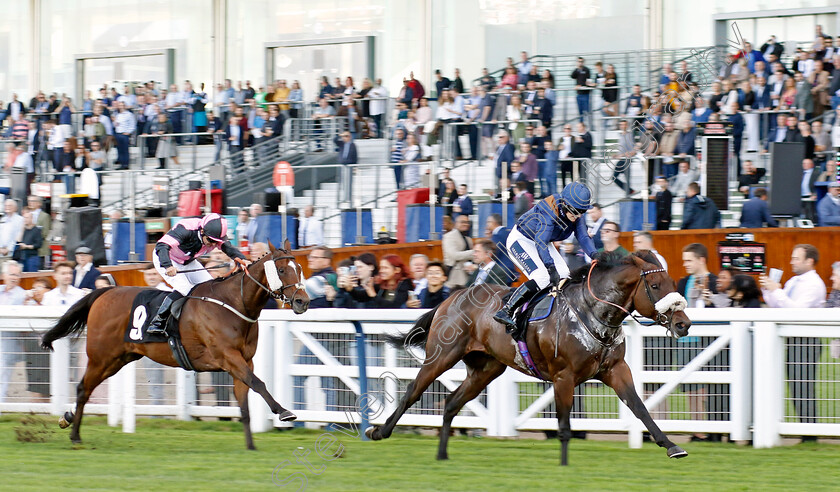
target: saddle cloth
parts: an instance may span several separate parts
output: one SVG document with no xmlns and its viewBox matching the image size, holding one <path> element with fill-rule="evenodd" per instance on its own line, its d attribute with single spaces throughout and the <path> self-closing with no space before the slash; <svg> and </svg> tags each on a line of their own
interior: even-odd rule
<svg viewBox="0 0 840 492">
<path fill-rule="evenodd" d="M 145 289 L 135 297 L 132 307 L 132 315 L 125 333 L 124 341 L 130 343 L 167 343 L 167 336 L 163 333 L 147 334 L 147 327 L 158 311 L 163 300 L 172 293 L 156 289 Z M 182 297 L 173 302 L 170 310 L 170 314 L 166 320 L 166 333 L 178 335 L 178 319 L 181 307 L 186 299 Z"/>
</svg>

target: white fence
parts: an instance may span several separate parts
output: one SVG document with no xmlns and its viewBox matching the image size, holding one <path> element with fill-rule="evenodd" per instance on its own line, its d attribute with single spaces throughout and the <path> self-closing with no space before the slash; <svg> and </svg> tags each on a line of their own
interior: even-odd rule
<svg viewBox="0 0 840 492">
<path fill-rule="evenodd" d="M 728 433 L 731 440 L 752 440 L 756 448 L 777 445 L 782 435 L 840 436 L 840 340 L 840 311 L 827 309 L 792 310 L 784 309 L 689 309 L 687 313 L 694 323 L 687 338 L 672 340 L 662 328 L 626 323 L 627 356 L 638 391 L 665 433 Z M 254 360 L 255 371 L 282 405 L 293 408 L 301 423 L 361 423 L 360 404 L 373 424 L 384 423 L 420 366 L 422 350 L 410 353 L 383 343 L 383 334 L 408 331 L 421 310 L 359 310 L 321 309 L 296 316 L 290 311 L 264 311 L 260 319 L 260 345 Z M 55 343 L 55 351 L 48 354 L 37 348 L 37 338 L 61 313 L 60 308 L 10 307 L 0 314 L 0 384 L 0 411 L 60 414 L 74 407 L 76 386 L 85 369 L 84 338 L 74 341 L 63 339 Z M 229 377 L 221 373 L 196 374 L 143 361 L 126 366 L 94 393 L 85 413 L 107 415 L 110 425 L 122 424 L 124 432 L 133 432 L 136 416 L 205 417 L 237 417 L 240 411 L 233 400 Z M 521 430 L 557 430 L 552 386 L 509 369 L 463 409 L 453 422 L 455 427 L 484 429 L 488 436 L 515 436 Z M 572 419 L 573 430 L 627 432 L 631 447 L 641 446 L 643 426 L 610 390 L 599 382 L 590 380 L 576 390 Z M 440 426 L 444 397 L 462 382 L 467 372 L 461 363 L 440 377 L 399 422 L 408 426 Z M 276 421 L 260 397 L 251 392 L 252 427 L 256 432 L 293 424 Z M 355 320 L 363 327 L 367 380 L 360 380 Z"/>
</svg>

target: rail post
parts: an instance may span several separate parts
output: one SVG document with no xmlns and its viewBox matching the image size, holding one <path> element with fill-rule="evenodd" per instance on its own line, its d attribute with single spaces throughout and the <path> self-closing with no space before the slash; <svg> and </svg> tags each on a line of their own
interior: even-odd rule
<svg viewBox="0 0 840 492">
<path fill-rule="evenodd" d="M 779 425 L 782 419 L 784 400 L 784 365 L 785 357 L 782 341 L 778 334 L 776 322 L 757 322 L 752 327 L 755 353 L 763 355 L 753 358 L 753 372 L 754 376 L 753 393 L 753 447 L 758 448 L 765 448 L 777 446 L 782 442 L 779 432 Z"/>
</svg>

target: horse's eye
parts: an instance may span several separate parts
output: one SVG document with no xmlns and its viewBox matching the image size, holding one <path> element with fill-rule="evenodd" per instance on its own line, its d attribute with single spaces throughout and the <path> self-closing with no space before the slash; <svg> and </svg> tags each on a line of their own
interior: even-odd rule
<svg viewBox="0 0 840 492">
<path fill-rule="evenodd" d="M 284 272 L 284 268 L 278 268 L 278 274 L 283 274 Z"/>
<path fill-rule="evenodd" d="M 657 290 L 659 289 L 659 285 L 657 284 L 652 284 L 651 287 L 652 289 Z"/>
</svg>

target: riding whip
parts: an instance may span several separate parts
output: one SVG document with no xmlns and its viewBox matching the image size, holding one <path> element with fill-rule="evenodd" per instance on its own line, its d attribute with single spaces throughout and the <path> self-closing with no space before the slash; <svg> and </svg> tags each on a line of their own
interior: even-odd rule
<svg viewBox="0 0 840 492">
<path fill-rule="evenodd" d="M 205 270 L 217 269 L 230 267 L 232 263 L 224 263 L 216 266 L 206 267 L 199 268 L 187 270 L 179 270 L 178 273 L 188 273 L 200 271 Z"/>
</svg>

